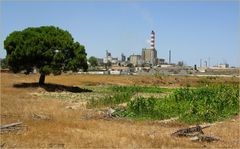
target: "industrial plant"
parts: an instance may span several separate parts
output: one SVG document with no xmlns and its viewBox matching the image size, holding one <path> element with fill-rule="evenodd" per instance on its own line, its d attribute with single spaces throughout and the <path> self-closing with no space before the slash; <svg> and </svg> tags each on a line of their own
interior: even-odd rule
<svg viewBox="0 0 240 149">
<path fill-rule="evenodd" d="M 179 61 L 176 63 L 172 63 L 172 52 L 170 49 L 168 52 L 168 62 L 163 58 L 157 58 L 157 50 L 155 47 L 155 33 L 152 29 L 150 36 L 150 48 L 142 48 L 141 54 L 134 54 L 127 56 L 122 53 L 120 59 L 113 57 L 111 53 L 107 50 L 104 58 L 96 58 L 98 66 L 93 68 L 87 73 L 98 74 L 157 74 L 155 73 L 168 75 L 171 74 L 180 75 L 193 74 L 197 74 L 201 73 L 208 74 L 234 74 L 238 74 L 238 70 L 233 68 L 229 68 L 229 64 L 220 64 L 217 66 L 210 67 L 209 63 L 205 59 L 202 63 L 202 58 L 198 68 L 197 65 L 191 66 L 187 66 L 183 61 Z M 202 64 L 204 61 L 204 65 Z"/>
<path fill-rule="evenodd" d="M 155 47 L 155 33 L 153 30 L 151 33 L 151 39 L 150 48 L 143 48 L 142 51 L 141 55 L 139 54 L 134 54 L 130 55 L 126 60 L 126 57 L 122 52 L 120 61 L 118 58 L 116 58 L 112 57 L 112 54 L 107 50 L 106 49 L 106 54 L 104 58 L 99 58 L 97 59 L 100 66 L 101 65 L 108 63 L 111 63 L 112 65 L 125 66 L 131 64 L 135 67 L 146 66 L 152 67 L 153 66 L 158 66 L 162 64 L 166 64 L 164 59 L 157 58 L 157 51 Z"/>
</svg>

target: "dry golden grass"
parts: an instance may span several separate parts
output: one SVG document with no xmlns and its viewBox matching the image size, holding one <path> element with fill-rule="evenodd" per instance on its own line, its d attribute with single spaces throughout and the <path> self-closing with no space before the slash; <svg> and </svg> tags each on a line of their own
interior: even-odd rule
<svg viewBox="0 0 240 149">
<path fill-rule="evenodd" d="M 94 85 L 92 86 L 99 85 L 151 85 L 161 86 L 172 87 L 176 87 L 189 85 L 193 86 L 197 86 L 206 81 L 210 83 L 223 83 L 227 82 L 238 83 L 239 79 L 235 77 L 205 77 L 201 77 L 179 76 L 159 76 L 161 77 L 150 75 L 135 76 L 123 75 L 62 75 L 60 76 L 49 76 L 46 78 L 46 82 L 52 83 L 61 82 L 61 84 L 70 85 Z M 38 76 L 34 76 L 34 81 L 38 81 Z"/>
<path fill-rule="evenodd" d="M 30 75 L 1 73 L 1 124 L 5 124 L 18 121 L 23 121 L 27 128 L 21 132 L 17 133 L 1 134 L 1 145 L 5 143 L 4 147 L 25 148 L 46 148 L 50 147 L 59 148 L 63 147 L 68 148 L 117 148 L 197 148 L 206 146 L 216 148 L 225 147 L 240 148 L 239 137 L 239 115 L 233 119 L 225 121 L 217 124 L 206 129 L 206 133 L 220 137 L 222 141 L 210 143 L 192 142 L 186 138 L 174 138 L 169 135 L 180 128 L 187 126 L 186 124 L 181 124 L 173 123 L 164 125 L 154 122 L 122 120 L 113 120 L 95 119 L 85 120 L 81 118 L 84 114 L 84 110 L 78 109 L 74 110 L 65 108 L 68 103 L 58 100 L 39 96 L 35 96 L 31 93 L 38 93 L 43 90 L 37 87 L 33 88 L 16 88 L 12 85 L 17 83 L 38 82 L 38 75 Z M 151 85 L 178 86 L 186 84 L 188 82 L 192 82 L 193 85 L 197 85 L 197 81 L 202 78 L 194 77 L 175 77 L 157 78 L 149 76 L 109 76 L 105 75 L 101 76 L 93 75 L 63 75 L 59 76 L 47 76 L 46 83 L 54 83 L 68 85 L 103 85 L 107 84 L 128 85 Z M 49 116 L 51 120 L 36 120 L 32 119 L 33 113 L 43 114 Z M 220 82 L 237 82 L 237 79 L 227 78 L 218 78 L 213 81 Z"/>
</svg>

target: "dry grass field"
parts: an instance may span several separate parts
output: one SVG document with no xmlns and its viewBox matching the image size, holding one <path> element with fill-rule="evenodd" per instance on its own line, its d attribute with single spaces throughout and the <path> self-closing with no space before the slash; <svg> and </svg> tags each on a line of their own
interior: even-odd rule
<svg viewBox="0 0 240 149">
<path fill-rule="evenodd" d="M 96 111 L 80 106 L 76 108 L 65 108 L 75 103 L 65 100 L 58 100 L 56 96 L 50 98 L 46 96 L 37 96 L 37 94 L 48 92 L 44 89 L 36 86 L 32 83 L 38 82 L 39 75 L 27 75 L 21 74 L 1 73 L 1 125 L 21 121 L 26 126 L 22 131 L 6 133 L 1 134 L 1 146 L 8 148 L 203 148 L 207 147 L 212 148 L 240 148 L 240 127 L 239 116 L 215 124 L 210 127 L 205 129 L 204 132 L 219 137 L 220 141 L 208 143 L 204 142 L 193 142 L 186 138 L 180 138 L 172 137 L 171 134 L 178 129 L 189 125 L 175 122 L 166 123 L 162 123 L 158 121 L 140 121 L 124 119 L 105 119 L 101 117 L 101 111 Z M 69 86 L 97 86 L 99 87 L 107 85 L 142 85 L 170 87 L 176 87 L 189 85 L 193 86 L 197 86 L 206 80 L 206 78 L 200 77 L 178 77 L 164 76 L 160 77 L 152 76 L 123 76 L 101 75 L 70 75 L 65 74 L 58 76 L 46 76 L 46 83 L 59 84 Z M 208 78 L 209 83 L 226 82 L 233 82 L 238 83 L 238 78 Z M 50 119 L 34 119 L 33 114 L 45 115 Z M 84 118 L 85 115 L 93 113 L 91 118 Z M 28 83 L 28 85 L 20 85 L 22 83 Z"/>
</svg>

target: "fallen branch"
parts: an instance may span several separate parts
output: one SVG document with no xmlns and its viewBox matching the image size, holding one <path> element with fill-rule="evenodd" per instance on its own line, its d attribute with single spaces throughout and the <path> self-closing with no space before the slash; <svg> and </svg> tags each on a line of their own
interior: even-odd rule
<svg viewBox="0 0 240 149">
<path fill-rule="evenodd" d="M 13 127 L 17 126 L 22 124 L 24 122 L 17 122 L 15 123 L 8 124 L 4 125 L 1 125 L 0 128 L 1 130 L 6 128 Z"/>
<path fill-rule="evenodd" d="M 172 134 L 172 135 L 180 137 L 184 136 L 185 137 L 192 137 L 191 140 L 194 141 L 205 141 L 209 142 L 216 141 L 220 140 L 220 139 L 213 136 L 205 135 L 204 134 L 203 129 L 210 127 L 209 125 L 207 126 L 202 126 L 204 127 L 197 125 L 194 127 L 193 127 L 181 129 L 173 133 Z"/>
<path fill-rule="evenodd" d="M 3 125 L 0 126 L 1 129 L 0 130 L 1 130 L 0 133 L 4 133 L 9 132 L 17 131 L 21 130 L 23 126 L 22 125 L 21 126 L 22 122 L 18 122 L 14 123 Z"/>
<path fill-rule="evenodd" d="M 196 127 L 193 127 L 181 129 L 173 133 L 172 134 L 172 135 L 180 137 L 183 136 L 194 136 L 198 134 L 203 134 L 205 133 L 201 130 L 203 129 L 208 127 L 209 126 L 203 127 L 202 127 L 198 125 L 194 126 Z"/>
</svg>

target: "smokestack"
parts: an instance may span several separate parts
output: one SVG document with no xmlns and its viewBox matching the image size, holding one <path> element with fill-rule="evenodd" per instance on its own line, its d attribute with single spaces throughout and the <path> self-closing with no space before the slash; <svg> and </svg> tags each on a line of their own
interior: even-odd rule
<svg viewBox="0 0 240 149">
<path fill-rule="evenodd" d="M 121 60 L 123 63 L 126 59 L 125 55 L 122 53 L 121 56 Z"/>
<path fill-rule="evenodd" d="M 210 57 L 208 57 L 208 67 L 210 67 Z"/>
<path fill-rule="evenodd" d="M 169 64 L 171 64 L 171 50 L 169 50 Z"/>
<path fill-rule="evenodd" d="M 106 57 L 108 57 L 109 53 L 108 55 L 108 50 L 106 50 Z"/>
<path fill-rule="evenodd" d="M 155 33 L 152 29 L 151 36 L 151 49 L 155 49 Z"/>
<path fill-rule="evenodd" d="M 202 59 L 200 59 L 200 67 L 202 67 Z"/>
</svg>

